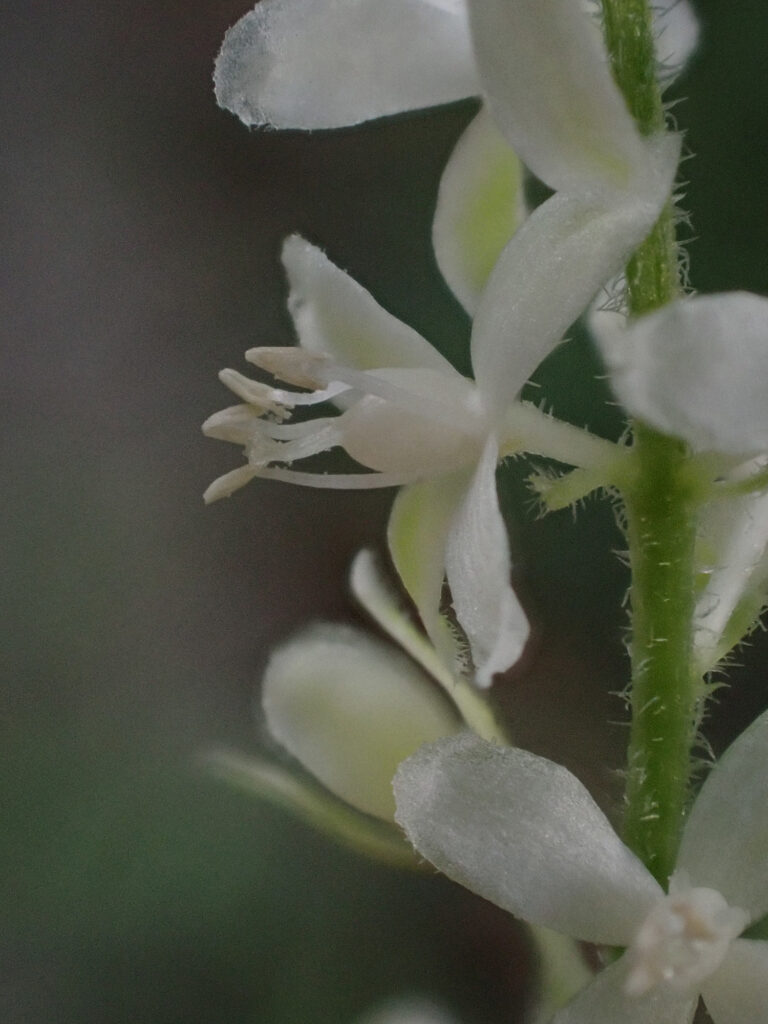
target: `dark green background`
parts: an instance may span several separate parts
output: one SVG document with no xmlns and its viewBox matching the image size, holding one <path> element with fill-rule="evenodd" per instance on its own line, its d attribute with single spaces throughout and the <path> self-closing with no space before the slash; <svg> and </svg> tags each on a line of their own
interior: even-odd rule
<svg viewBox="0 0 768 1024">
<path fill-rule="evenodd" d="M 283 236 L 302 231 L 467 370 L 467 323 L 436 274 L 428 232 L 439 171 L 474 106 L 465 104 L 336 135 L 257 134 L 214 107 L 210 65 L 224 31 L 244 10 L 237 2 L 6 3 L 0 69 L 8 102 L 2 159 L 6 221 L 3 371 L 3 756 L 0 1017 L 5 1024 L 204 1024 L 345 1024 L 372 1001 L 403 990 L 435 994 L 474 1024 L 517 1021 L 531 968 L 519 931 L 504 915 L 437 879 L 403 877 L 360 861 L 278 814 L 210 781 L 194 761 L 212 743 L 257 749 L 252 694 L 270 647 L 311 618 L 350 618 L 343 573 L 359 546 L 380 543 L 391 494 L 330 494 L 258 482 L 231 501 L 204 510 L 199 496 L 210 479 L 237 463 L 237 451 L 202 439 L 198 424 L 228 400 L 215 375 L 251 345 L 282 343 L 291 338 L 277 253 Z M 609 511 L 591 502 L 573 525 L 570 512 L 536 522 L 514 468 L 503 482 L 522 594 L 535 627 L 530 650 L 499 693 L 520 743 L 569 763 L 615 811 L 624 731 L 621 703 L 609 694 L 624 685 L 620 602 L 627 580 L 609 550 L 619 544 Z M 704 42 L 675 94 L 688 98 L 674 110 L 695 158 L 683 166 L 692 213 L 691 280 L 699 290 L 767 289 L 768 17 L 763 0 L 700 0 Z M 621 429 L 579 335 L 542 369 L 539 378 L 557 412 L 610 433 Z M 718 748 L 765 706 L 765 642 L 759 636 L 707 729 Z"/>
</svg>

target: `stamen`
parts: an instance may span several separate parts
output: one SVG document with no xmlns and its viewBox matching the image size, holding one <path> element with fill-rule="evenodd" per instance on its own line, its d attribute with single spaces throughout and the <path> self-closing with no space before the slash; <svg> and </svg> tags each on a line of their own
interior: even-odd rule
<svg viewBox="0 0 768 1024">
<path fill-rule="evenodd" d="M 272 390 L 274 400 L 290 406 L 309 406 L 332 400 L 342 394 L 348 393 L 352 390 L 349 386 L 337 381 L 333 381 L 325 388 L 318 390 L 304 393 L 290 392 L 277 388 Z"/>
<path fill-rule="evenodd" d="M 288 442 L 318 434 L 323 431 L 330 430 L 340 434 L 338 428 L 340 417 L 335 416 L 315 419 L 297 423 L 280 424 L 265 422 L 263 425 L 269 436 L 276 440 Z"/>
<path fill-rule="evenodd" d="M 322 453 L 341 444 L 342 433 L 338 426 L 339 418 L 327 418 L 323 420 L 294 425 L 298 430 L 293 431 L 293 437 L 288 440 L 274 440 L 274 430 L 288 431 L 290 427 L 281 428 L 264 424 L 265 429 L 260 435 L 256 435 L 246 449 L 250 465 L 260 470 L 275 462 L 288 463 Z"/>
<path fill-rule="evenodd" d="M 333 474 L 311 473 L 273 467 L 258 470 L 259 477 L 320 489 L 338 489 L 342 490 L 373 489 L 402 486 L 415 481 L 417 477 L 412 474 L 405 474 L 370 472 L 350 474 Z"/>
<path fill-rule="evenodd" d="M 205 435 L 212 438 L 243 445 L 248 442 L 255 425 L 261 414 L 259 410 L 248 404 L 227 407 L 215 413 L 203 423 L 202 430 Z"/>
<path fill-rule="evenodd" d="M 228 368 L 220 371 L 219 378 L 222 383 L 247 403 L 255 408 L 261 414 L 268 413 L 282 419 L 288 414 L 287 409 L 293 405 L 292 401 L 277 400 L 275 390 L 267 385 L 250 379 L 237 371 Z M 282 395 L 290 399 L 290 395 L 283 392 Z"/>
<path fill-rule="evenodd" d="M 738 936 L 749 921 L 749 915 L 743 910 L 730 906 L 718 891 L 706 888 L 683 888 L 678 891 L 674 888 L 651 911 L 642 925 L 628 953 L 631 965 L 625 984 L 626 994 L 640 997 L 660 985 L 667 985 L 678 993 L 692 993 L 720 966 L 732 940 Z"/>
<path fill-rule="evenodd" d="M 314 354 L 297 347 L 256 347 L 245 352 L 245 360 L 270 373 L 277 378 L 295 386 L 313 390 L 326 386 L 334 376 L 327 371 L 331 361 L 326 357 Z"/>
<path fill-rule="evenodd" d="M 206 504 L 210 504 L 222 498 L 228 497 L 237 490 L 246 485 L 256 474 L 256 470 L 246 464 L 215 479 L 204 492 L 203 499 Z"/>
</svg>

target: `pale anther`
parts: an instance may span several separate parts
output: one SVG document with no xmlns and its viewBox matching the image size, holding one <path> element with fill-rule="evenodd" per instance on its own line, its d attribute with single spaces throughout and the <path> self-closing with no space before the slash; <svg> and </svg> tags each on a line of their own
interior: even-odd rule
<svg viewBox="0 0 768 1024">
<path fill-rule="evenodd" d="M 219 374 L 220 381 L 246 403 L 254 408 L 260 414 L 270 414 L 279 419 L 283 419 L 287 414 L 286 407 L 289 403 L 278 399 L 274 389 L 263 383 L 255 381 L 232 369 L 222 369 Z"/>
<path fill-rule="evenodd" d="M 722 894 L 711 888 L 681 888 L 672 892 L 655 905 L 642 924 L 629 950 L 630 968 L 625 985 L 627 996 L 641 997 L 662 984 L 680 993 L 695 992 L 706 978 L 712 975 L 722 962 L 733 939 L 739 935 L 749 920 L 749 915 L 739 908 L 729 906 Z"/>
<path fill-rule="evenodd" d="M 302 348 L 284 347 L 256 347 L 246 351 L 245 356 L 247 361 L 279 379 L 295 386 L 312 390 L 324 386 L 329 382 L 325 371 L 330 362 L 327 357 L 308 352 Z"/>
</svg>

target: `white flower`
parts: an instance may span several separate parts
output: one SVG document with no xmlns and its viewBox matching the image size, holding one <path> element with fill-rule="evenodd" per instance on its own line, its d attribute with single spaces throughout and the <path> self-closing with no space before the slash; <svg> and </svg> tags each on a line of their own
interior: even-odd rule
<svg viewBox="0 0 768 1024">
<path fill-rule="evenodd" d="M 248 464 L 214 482 L 205 494 L 208 501 L 223 497 L 257 475 L 318 487 L 354 488 L 412 484 L 396 510 L 411 498 L 430 507 L 434 518 L 419 562 L 429 571 L 428 598 L 413 594 L 432 640 L 445 652 L 445 633 L 435 626 L 443 575 L 447 574 L 460 624 L 469 639 L 481 686 L 517 659 L 527 636 L 527 623 L 509 584 L 509 553 L 495 488 L 495 467 L 500 458 L 525 449 L 577 466 L 608 467 L 616 457 L 616 448 L 514 400 L 534 369 L 556 344 L 600 285 L 615 271 L 652 222 L 668 186 L 668 178 L 652 183 L 656 195 L 606 206 L 555 196 L 537 210 L 507 247 L 490 280 L 473 326 L 471 348 L 476 381 L 465 379 L 418 334 L 380 308 L 371 295 L 312 246 L 297 237 L 287 240 L 283 256 L 291 287 L 289 304 L 301 345 L 298 349 L 253 349 L 246 358 L 310 393 L 283 390 L 254 382 L 233 371 L 222 371 L 222 379 L 245 403 L 216 413 L 203 425 L 206 435 L 244 445 Z M 338 446 L 373 473 L 309 474 L 280 466 Z M 285 422 L 294 409 L 330 400 L 343 404 L 342 414 L 297 423 Z"/>
<path fill-rule="evenodd" d="M 768 299 L 744 292 L 682 298 L 653 313 L 625 324 L 619 317 L 612 321 L 599 317 L 594 322 L 599 347 L 609 369 L 613 388 L 626 410 L 661 431 L 687 441 L 695 451 L 715 451 L 743 459 L 768 452 Z"/>
<path fill-rule="evenodd" d="M 349 586 L 360 605 L 398 645 L 399 649 L 358 629 L 339 624 L 316 623 L 277 648 L 270 657 L 262 681 L 261 704 L 267 732 L 311 777 L 278 763 L 227 751 L 216 751 L 207 757 L 208 765 L 226 779 L 287 808 L 334 837 L 370 855 L 413 867 L 412 853 L 393 826 L 392 778 L 399 763 L 425 743 L 468 727 L 489 738 L 505 740 L 491 707 L 478 691 L 446 670 L 430 643 L 401 609 L 399 599 L 380 571 L 371 552 L 361 550 L 353 561 Z"/>
<path fill-rule="evenodd" d="M 349 582 L 353 595 L 378 626 L 399 645 L 400 651 L 357 629 L 330 623 L 316 624 L 279 647 L 270 658 L 262 684 L 261 702 L 268 733 L 297 763 L 298 770 L 282 763 L 224 750 L 209 752 L 207 766 L 229 783 L 287 809 L 323 833 L 369 857 L 411 870 L 418 866 L 414 852 L 395 825 L 392 780 L 399 763 L 426 742 L 467 729 L 501 744 L 509 741 L 484 694 L 448 672 L 430 643 L 403 610 L 400 601 L 370 551 L 362 550 L 353 561 Z M 543 927 L 530 929 L 546 988 L 536 1006 L 536 1024 L 546 1024 L 552 1012 L 587 982 L 590 973 L 576 943 Z M 438 1010 L 417 998 L 384 1005 L 369 1020 L 420 1024 L 439 1020 Z"/>
<path fill-rule="evenodd" d="M 599 313 L 591 319 L 593 330 L 610 373 L 613 388 L 627 411 L 659 430 L 685 440 L 698 455 L 702 471 L 717 479 L 722 496 L 714 497 L 702 512 L 700 528 L 700 564 L 707 581 L 698 601 L 695 619 L 697 656 L 702 670 L 708 670 L 743 635 L 760 610 L 768 568 L 768 511 L 767 480 L 749 494 L 749 479 L 762 480 L 768 455 L 768 300 L 748 293 L 737 292 L 681 299 L 652 314 L 628 323 L 616 314 Z"/>
<path fill-rule="evenodd" d="M 489 17 L 501 26 L 504 16 L 489 0 L 390 0 L 262 0 L 227 33 L 216 63 L 215 79 L 218 102 L 250 125 L 306 129 L 336 128 L 406 111 L 443 104 L 482 93 L 483 46 L 470 40 L 469 17 Z M 656 5 L 659 62 L 667 68 L 684 64 L 696 43 L 697 23 L 687 0 L 666 0 Z M 518 63 L 531 39 L 504 38 L 510 49 L 510 66 Z M 535 32 L 536 6 L 528 0 L 514 4 Z M 559 7 L 590 8 L 589 2 L 566 0 Z M 545 77 L 557 66 L 553 46 Z"/>
<path fill-rule="evenodd" d="M 394 812 L 391 782 L 398 764 L 424 743 L 455 732 L 461 723 L 458 715 L 424 671 L 396 649 L 354 628 L 337 624 L 315 624 L 273 651 L 263 678 L 262 701 L 267 727 L 272 737 L 329 790 L 362 812 L 391 822 Z"/>
<path fill-rule="evenodd" d="M 762 919 L 768 911 L 768 712 L 733 744 L 706 780 L 685 825 L 677 864 L 667 895 L 643 865 L 621 841 L 581 783 L 561 766 L 517 749 L 497 747 L 466 734 L 425 747 L 401 766 L 395 780 L 398 819 L 417 850 L 448 876 L 522 918 L 587 942 L 628 948 L 626 953 L 553 1018 L 556 1024 L 690 1024 L 701 994 L 715 1024 L 757 1024 L 764 1021 L 768 999 L 768 942 L 739 937 L 748 925 Z"/>
<path fill-rule="evenodd" d="M 543 16 L 537 3 L 479 0 L 469 6 L 473 37 L 490 106 L 504 135 L 542 179 L 562 190 L 537 209 L 505 246 L 488 280 L 475 279 L 468 306 L 482 287 L 470 341 L 475 383 L 466 379 L 416 333 L 380 308 L 370 295 L 316 249 L 296 237 L 286 242 L 283 257 L 291 286 L 289 304 L 302 348 L 297 350 L 252 349 L 246 358 L 291 384 L 311 389 L 310 395 L 271 388 L 226 370 L 221 379 L 247 403 L 212 416 L 203 427 L 208 435 L 243 444 L 249 464 L 216 481 L 205 494 L 208 500 L 225 496 L 257 474 L 323 488 L 413 485 L 398 501 L 390 534 L 394 558 L 432 639 L 451 665 L 457 648 L 438 613 L 444 575 L 448 579 L 459 623 L 468 639 L 480 686 L 517 661 L 528 635 L 528 624 L 509 583 L 509 550 L 495 490 L 495 470 L 500 457 L 523 451 L 542 454 L 576 466 L 601 467 L 611 449 L 515 400 L 530 375 L 596 293 L 647 234 L 668 197 L 679 150 L 677 137 L 641 138 L 611 77 L 602 43 L 594 24 L 572 0 L 553 0 Z M 310 475 L 277 466 L 339 446 L 373 474 Z M 262 42 L 262 20 L 277 19 L 264 37 L 297 41 L 291 6 L 269 5 L 252 12 Z M 416 569 L 400 556 L 413 531 L 401 527 L 417 507 L 430 514 Z M 285 424 L 295 407 L 330 399 L 344 406 L 341 416 Z M 407 23 L 391 16 L 396 9 L 424 14 L 437 8 L 420 3 L 375 7 L 393 33 Z M 319 54 L 333 21 L 326 7 L 314 7 L 318 34 L 311 42 Z M 458 6 L 439 5 L 438 18 L 456 19 Z M 353 21 L 373 16 L 364 0 L 355 7 Z M 333 17 L 350 9 L 332 5 Z"/>
<path fill-rule="evenodd" d="M 305 129 L 338 127 L 482 93 L 488 100 L 494 119 L 483 109 L 459 140 L 441 181 L 433 231 L 436 259 L 447 282 L 469 313 L 474 313 L 491 268 L 525 215 L 521 169 L 516 153 L 549 186 L 575 194 L 594 193 L 595 188 L 628 187 L 647 176 L 648 157 L 610 74 L 599 31 L 588 0 L 558 0 L 542 12 L 539 2 L 500 3 L 496 0 L 263 0 L 228 32 L 215 66 L 216 95 L 221 105 L 238 115 L 246 124 Z M 697 22 L 686 0 L 666 0 L 655 10 L 659 61 L 664 69 L 681 66 L 697 42 Z"/>
</svg>

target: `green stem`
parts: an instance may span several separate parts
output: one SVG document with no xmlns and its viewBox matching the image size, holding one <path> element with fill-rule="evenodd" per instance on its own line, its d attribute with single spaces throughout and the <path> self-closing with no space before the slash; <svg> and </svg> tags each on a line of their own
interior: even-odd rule
<svg viewBox="0 0 768 1024">
<path fill-rule="evenodd" d="M 639 471 L 635 483 L 625 491 L 628 541 L 633 580 L 632 599 L 633 632 L 631 647 L 632 674 L 631 697 L 632 720 L 629 747 L 624 835 L 627 842 L 664 886 L 673 869 L 688 795 L 700 686 L 691 664 L 694 599 L 694 549 L 696 530 L 696 496 L 688 481 L 686 445 L 635 423 L 632 444 Z M 603 0 L 604 26 L 615 78 L 643 135 L 663 131 L 665 121 L 661 94 L 656 77 L 652 17 L 648 0 Z M 629 315 L 641 315 L 665 305 L 681 293 L 673 208 L 669 203 L 646 241 L 638 248 L 627 266 L 627 300 Z"/>
<path fill-rule="evenodd" d="M 625 494 L 630 561 L 632 570 L 632 720 L 629 745 L 624 834 L 627 842 L 664 886 L 673 870 L 687 801 L 700 686 L 691 664 L 696 500 L 685 480 L 686 451 L 679 443 L 636 424 L 633 442 L 639 465 L 638 484 Z"/>
</svg>

